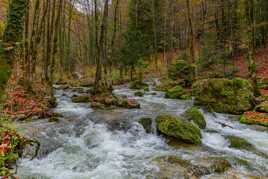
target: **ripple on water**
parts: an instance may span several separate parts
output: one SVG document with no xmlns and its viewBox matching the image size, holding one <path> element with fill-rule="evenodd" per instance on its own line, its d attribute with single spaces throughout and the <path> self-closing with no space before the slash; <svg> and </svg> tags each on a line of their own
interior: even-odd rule
<svg viewBox="0 0 268 179">
<path fill-rule="evenodd" d="M 268 160 L 250 152 L 233 149 L 229 147 L 229 143 L 224 136 L 231 135 L 239 136 L 246 139 L 258 149 L 264 152 L 268 152 L 268 133 L 257 131 L 230 119 L 228 115 L 219 114 L 205 113 L 208 131 L 203 131 L 203 145 L 213 150 L 201 151 L 192 151 L 189 149 L 174 149 L 168 146 L 164 140 L 158 136 L 150 134 L 146 134 L 144 130 L 133 118 L 133 114 L 142 114 L 155 115 L 160 112 L 169 112 L 179 115 L 193 105 L 193 101 L 185 101 L 165 99 L 163 93 L 158 93 L 155 95 L 147 94 L 143 97 L 134 97 L 134 91 L 124 88 L 115 90 L 115 94 L 122 95 L 137 99 L 141 103 L 142 109 L 138 110 L 126 110 L 123 112 L 115 113 L 120 116 L 127 114 L 131 119 L 127 120 L 130 124 L 127 130 L 110 130 L 106 124 L 97 124 L 92 121 L 98 121 L 89 117 L 99 117 L 104 116 L 109 118 L 110 112 L 98 111 L 91 110 L 88 104 L 75 104 L 71 102 L 70 98 L 74 92 L 68 91 L 57 91 L 58 105 L 56 111 L 62 113 L 66 118 L 71 116 L 74 120 L 68 121 L 56 127 L 52 130 L 48 127 L 44 132 L 56 140 L 63 140 L 63 144 L 42 158 L 31 161 L 23 159 L 20 163 L 19 168 L 20 178 L 25 179 L 33 178 L 44 179 L 86 179 L 90 178 L 95 179 L 137 179 L 145 178 L 149 173 L 151 175 L 156 169 L 151 162 L 152 158 L 163 155 L 171 155 L 175 154 L 187 159 L 193 160 L 204 155 L 215 155 L 215 152 L 229 156 L 233 156 L 247 159 L 249 161 L 265 174 L 268 175 Z M 66 130 L 67 126 L 70 131 Z M 207 132 L 210 130 L 215 132 Z"/>
</svg>

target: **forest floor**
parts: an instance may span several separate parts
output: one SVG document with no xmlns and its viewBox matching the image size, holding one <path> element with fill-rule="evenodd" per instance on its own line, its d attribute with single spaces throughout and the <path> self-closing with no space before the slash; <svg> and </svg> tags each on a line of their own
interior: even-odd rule
<svg viewBox="0 0 268 179">
<path fill-rule="evenodd" d="M 267 44 L 266 48 L 260 49 L 256 52 L 256 57 L 257 73 L 257 77 L 259 82 L 265 84 L 267 85 L 263 88 L 261 90 L 262 95 L 267 96 L 268 96 L 268 85 L 267 87 L 268 81 L 268 46 Z M 236 65 L 239 69 L 239 71 L 236 75 L 240 77 L 247 78 L 249 74 L 249 72 L 247 66 L 247 62 L 246 57 L 241 55 L 242 56 L 237 57 L 236 61 Z"/>
</svg>

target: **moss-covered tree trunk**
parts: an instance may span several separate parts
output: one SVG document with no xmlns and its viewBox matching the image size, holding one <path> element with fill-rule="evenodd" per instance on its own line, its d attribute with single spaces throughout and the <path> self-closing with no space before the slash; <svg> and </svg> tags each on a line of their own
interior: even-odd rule
<svg viewBox="0 0 268 179">
<path fill-rule="evenodd" d="M 3 53 L 0 53 L 0 97 L 1 95 L 1 90 L 3 93 L 3 91 L 11 73 L 11 64 L 13 59 L 15 59 L 16 43 L 22 41 L 24 28 L 26 9 L 27 9 L 28 1 L 26 0 L 12 0 L 9 5 L 8 15 L 7 20 L 7 24 L 4 32 L 3 39 L 3 46 L 2 44 Z"/>
<path fill-rule="evenodd" d="M 6 28 L 4 32 L 4 38 L 3 36 L 4 42 L 10 43 L 19 42 L 22 40 L 23 34 L 25 17 L 27 6 L 28 1 L 26 0 L 12 0 L 9 6 L 9 12 L 7 20 L 7 24 Z"/>
</svg>

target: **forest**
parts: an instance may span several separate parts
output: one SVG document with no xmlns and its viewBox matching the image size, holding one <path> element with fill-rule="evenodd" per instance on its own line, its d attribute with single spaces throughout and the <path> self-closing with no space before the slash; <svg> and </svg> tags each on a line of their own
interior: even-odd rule
<svg viewBox="0 0 268 179">
<path fill-rule="evenodd" d="M 268 0 L 0 0 L 0 178 L 7 179 L 197 179 L 268 179 Z"/>
</svg>

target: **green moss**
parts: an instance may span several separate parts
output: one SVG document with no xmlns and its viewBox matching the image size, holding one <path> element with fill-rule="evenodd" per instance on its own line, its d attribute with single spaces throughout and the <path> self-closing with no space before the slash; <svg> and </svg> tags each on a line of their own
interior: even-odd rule
<svg viewBox="0 0 268 179">
<path fill-rule="evenodd" d="M 7 151 L 7 152 L 0 154 L 0 176 L 9 175 L 11 171 L 13 163 L 14 164 L 18 160 L 21 153 L 21 145 L 22 141 L 19 135 L 15 134 L 14 131 L 11 130 L 6 128 L 0 127 L 0 136 L 1 134 L 0 141 L 4 140 L 3 139 L 2 137 L 4 133 L 5 133 L 10 136 L 9 143 L 10 141 L 11 146 L 10 150 Z"/>
<path fill-rule="evenodd" d="M 173 137 L 180 141 L 182 141 L 186 143 L 195 144 L 201 144 L 201 134 L 200 129 L 191 123 L 187 121 L 185 121 L 177 117 L 167 114 L 162 114 L 158 116 L 157 115 L 156 121 L 157 125 L 157 129 L 162 133 L 168 136 Z"/>
<path fill-rule="evenodd" d="M 53 117 L 49 118 L 49 122 L 58 122 L 59 121 L 59 117 L 55 116 L 51 116 Z"/>
<path fill-rule="evenodd" d="M 78 103 L 85 103 L 89 102 L 90 99 L 89 96 L 72 96 L 71 100 L 73 101 L 71 102 Z"/>
<path fill-rule="evenodd" d="M 25 17 L 27 5 L 28 1 L 22 0 L 13 0 L 10 4 L 9 9 L 9 13 L 8 15 L 6 28 L 4 34 L 4 41 L 7 42 L 17 42 L 21 41 L 23 34 Z"/>
<path fill-rule="evenodd" d="M 230 147 L 238 149 L 254 150 L 255 150 L 254 146 L 251 144 L 246 140 L 242 138 L 234 136 L 227 136 L 227 140 L 228 139 L 230 143 Z"/>
<path fill-rule="evenodd" d="M 259 112 L 261 112 L 268 113 L 268 101 L 265 101 L 263 102 L 256 107 L 255 110 Z"/>
<path fill-rule="evenodd" d="M 143 127 L 147 133 L 151 133 L 152 131 L 152 119 L 147 117 L 142 117 L 144 118 L 139 119 L 139 121 L 138 121 Z"/>
<path fill-rule="evenodd" d="M 140 91 L 138 91 L 134 93 L 135 96 L 139 96 L 140 97 L 144 96 L 144 92 Z"/>
<path fill-rule="evenodd" d="M 129 87 L 131 88 L 129 89 L 133 89 L 140 90 L 149 91 L 149 85 L 140 81 L 136 80 L 138 81 L 135 81 L 131 82 Z"/>
<path fill-rule="evenodd" d="M 241 114 L 246 111 L 250 110 L 253 106 L 253 102 L 254 98 L 252 84 L 247 80 L 236 78 L 232 80 L 227 79 L 223 78 L 216 78 L 214 79 L 209 79 L 199 80 L 194 83 L 192 88 L 193 90 L 193 94 L 195 97 L 195 103 L 198 105 L 202 105 L 206 107 L 211 110 L 218 112 L 236 114 Z"/>
<path fill-rule="evenodd" d="M 191 84 L 192 80 L 191 74 L 193 71 L 195 67 L 188 64 L 186 60 L 177 60 L 177 62 L 173 65 L 170 66 L 168 70 L 168 74 L 170 79 L 175 80 L 179 79 L 183 80 L 185 85 L 187 86 L 187 85 Z"/>
<path fill-rule="evenodd" d="M 10 66 L 2 61 L 0 57 L 0 101 L 1 99 L 4 94 L 4 90 L 7 82 L 9 78 L 11 73 L 11 69 Z"/>
<path fill-rule="evenodd" d="M 171 99 L 189 99 L 190 97 L 186 92 L 183 87 L 182 87 L 178 85 L 178 86 L 172 88 L 167 91 L 165 97 Z"/>
<path fill-rule="evenodd" d="M 194 122 L 196 124 L 202 129 L 205 129 L 206 127 L 206 121 L 203 114 L 201 113 L 197 107 L 193 107 L 189 109 L 188 109 L 185 114 L 186 114 L 187 119 Z"/>
</svg>

